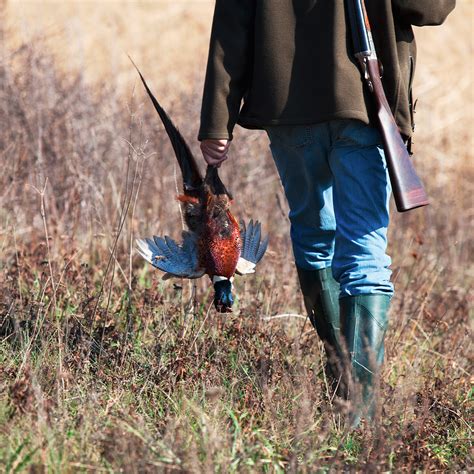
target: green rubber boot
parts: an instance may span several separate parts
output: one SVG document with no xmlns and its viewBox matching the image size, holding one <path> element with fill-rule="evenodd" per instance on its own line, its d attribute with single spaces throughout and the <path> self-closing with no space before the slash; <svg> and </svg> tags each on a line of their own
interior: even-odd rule
<svg viewBox="0 0 474 474">
<path fill-rule="evenodd" d="M 304 270 L 297 267 L 300 284 L 304 299 L 305 306 L 310 320 L 324 344 L 325 350 L 327 355 L 328 363 L 326 367 L 328 375 L 336 382 L 339 378 L 342 367 L 342 354 L 340 337 L 339 285 L 334 279 L 332 275 L 331 268 L 327 268 L 319 270 Z"/>
<path fill-rule="evenodd" d="M 391 296 L 380 294 L 369 294 L 340 298 L 342 336 L 346 346 L 349 362 L 346 372 L 345 383 L 346 396 L 352 403 L 351 426 L 356 427 L 359 423 L 362 415 L 366 414 L 369 420 L 374 418 L 376 404 L 375 387 L 384 356 L 384 339 L 388 324 L 388 312 Z"/>
</svg>

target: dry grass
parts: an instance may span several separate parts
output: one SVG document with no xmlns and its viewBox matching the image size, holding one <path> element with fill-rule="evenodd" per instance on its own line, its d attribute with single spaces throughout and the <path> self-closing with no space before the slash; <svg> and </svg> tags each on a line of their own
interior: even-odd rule
<svg viewBox="0 0 474 474">
<path fill-rule="evenodd" d="M 406 215 L 393 215 L 391 250 L 397 293 L 393 304 L 381 396 L 384 415 L 375 430 L 365 427 L 351 434 L 344 432 L 335 402 L 330 396 L 323 376 L 321 347 L 308 323 L 298 318 L 266 319 L 262 317 L 285 313 L 303 313 L 290 253 L 286 207 L 264 135 L 240 130 L 223 177 L 236 196 L 235 213 L 241 217 L 259 217 L 271 238 L 271 247 L 256 276 L 238 283 L 239 298 L 235 314 L 223 317 L 212 310 L 208 283 L 166 282 L 132 254 L 133 237 L 155 233 L 178 235 L 180 228 L 176 199 L 176 170 L 169 145 L 123 51 L 130 52 L 194 148 L 212 2 L 80 3 L 10 2 L 3 7 L 4 48 L 0 68 L 0 153 L 2 169 L 0 188 L 0 462 L 6 472 L 72 472 L 76 471 L 311 472 L 319 469 L 418 471 L 468 470 L 472 465 L 472 379 L 471 331 L 473 266 L 472 210 L 472 44 L 469 40 L 473 7 L 465 0 L 443 28 L 419 30 L 417 166 L 432 196 L 432 207 Z"/>
</svg>

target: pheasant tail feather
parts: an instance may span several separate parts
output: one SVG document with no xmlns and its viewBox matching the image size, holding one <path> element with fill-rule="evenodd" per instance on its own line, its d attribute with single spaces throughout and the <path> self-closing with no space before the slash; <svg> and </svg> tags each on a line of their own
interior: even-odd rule
<svg viewBox="0 0 474 474">
<path fill-rule="evenodd" d="M 177 128 L 173 123 L 167 113 L 161 106 L 151 91 L 139 69 L 130 57 L 129 58 L 136 69 L 145 88 L 162 122 L 169 137 L 180 167 L 182 173 L 184 188 L 185 192 L 197 190 L 202 184 L 203 180 L 195 159 L 191 152 L 190 148 Z"/>
</svg>

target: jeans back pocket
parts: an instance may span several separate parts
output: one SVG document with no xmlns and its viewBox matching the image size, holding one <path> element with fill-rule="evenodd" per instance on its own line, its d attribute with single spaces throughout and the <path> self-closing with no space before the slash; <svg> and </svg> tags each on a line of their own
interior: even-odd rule
<svg viewBox="0 0 474 474">
<path fill-rule="evenodd" d="M 281 146 L 285 146 L 291 148 L 301 148 L 310 145 L 314 141 L 311 127 L 306 125 L 280 125 L 276 126 L 270 126 L 265 128 L 266 131 L 272 143 L 277 143 Z"/>
</svg>

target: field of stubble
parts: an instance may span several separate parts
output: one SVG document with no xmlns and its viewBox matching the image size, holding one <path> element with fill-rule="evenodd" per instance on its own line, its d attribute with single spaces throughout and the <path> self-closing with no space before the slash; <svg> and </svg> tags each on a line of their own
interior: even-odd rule
<svg viewBox="0 0 474 474">
<path fill-rule="evenodd" d="M 170 146 L 125 54 L 130 53 L 198 155 L 197 134 L 200 100 L 213 1 L 88 2 L 1 1 L 0 32 L 3 39 L 0 62 L 0 467 L 7 472 L 312 472 L 320 470 L 438 472 L 472 469 L 472 361 L 473 205 L 473 167 L 472 3 L 463 0 L 443 27 L 418 30 L 419 62 L 415 93 L 418 97 L 416 164 L 433 200 L 430 207 L 404 215 L 393 213 L 390 240 L 396 294 L 392 307 L 381 393 L 383 415 L 373 430 L 364 426 L 352 433 L 344 432 L 341 403 L 332 398 L 323 375 L 322 348 L 304 315 L 292 262 L 284 197 L 263 133 L 238 130 L 230 159 L 222 169 L 222 177 L 235 195 L 234 213 L 241 218 L 258 218 L 270 236 L 270 248 L 256 275 L 237 282 L 238 300 L 233 315 L 221 315 L 214 312 L 208 282 L 164 281 L 134 253 L 134 238 L 156 233 L 177 237 L 182 229 L 175 189 L 180 186 Z"/>
</svg>

